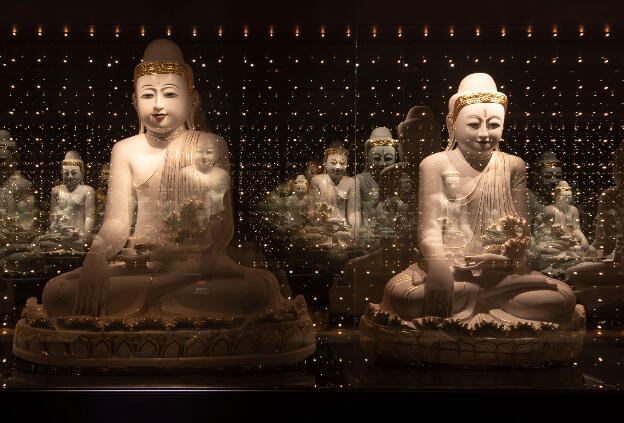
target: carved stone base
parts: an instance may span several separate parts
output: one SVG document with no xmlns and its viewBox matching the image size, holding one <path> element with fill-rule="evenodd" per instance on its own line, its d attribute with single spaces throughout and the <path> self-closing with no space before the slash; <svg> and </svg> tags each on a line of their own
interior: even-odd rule
<svg viewBox="0 0 624 423">
<path fill-rule="evenodd" d="M 234 327 L 213 329 L 127 330 L 63 329 L 33 326 L 23 319 L 17 323 L 13 344 L 13 353 L 20 359 L 44 365 L 63 367 L 98 367 L 107 368 L 152 367 L 164 368 L 275 365 L 282 365 L 300 362 L 315 351 L 315 341 L 313 324 L 306 312 L 304 316 L 285 321 L 250 323 Z"/>
<path fill-rule="evenodd" d="M 571 363 L 580 353 L 585 335 L 585 311 L 583 306 L 577 305 L 574 314 L 572 325 L 568 328 L 564 329 L 554 325 L 546 325 L 542 328 L 533 328 L 529 325 L 521 325 L 513 329 L 498 327 L 490 323 L 469 329 L 448 319 L 423 319 L 417 324 L 398 320 L 379 310 L 378 304 L 371 304 L 360 321 L 360 339 L 364 352 L 369 355 L 405 364 L 448 365 L 462 367 L 503 367 L 526 368 L 558 365 Z"/>
</svg>

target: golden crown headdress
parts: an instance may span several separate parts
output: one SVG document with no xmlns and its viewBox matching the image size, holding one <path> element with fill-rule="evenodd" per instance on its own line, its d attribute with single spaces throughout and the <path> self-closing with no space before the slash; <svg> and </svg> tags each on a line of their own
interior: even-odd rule
<svg viewBox="0 0 624 423">
<path fill-rule="evenodd" d="M 455 122 L 460 111 L 464 107 L 471 104 L 486 103 L 502 104 L 506 114 L 507 108 L 507 96 L 500 92 L 474 92 L 472 93 L 467 93 L 459 96 L 455 102 L 453 108 L 453 112 L 452 116 L 453 122 Z"/>
<path fill-rule="evenodd" d="M 168 74 L 173 74 L 181 76 L 185 79 L 189 93 L 192 93 L 194 87 L 192 75 L 191 71 L 186 64 L 177 62 L 167 61 L 150 61 L 140 63 L 135 67 L 134 74 L 134 81 L 135 89 L 138 78 L 145 75 Z"/>
</svg>

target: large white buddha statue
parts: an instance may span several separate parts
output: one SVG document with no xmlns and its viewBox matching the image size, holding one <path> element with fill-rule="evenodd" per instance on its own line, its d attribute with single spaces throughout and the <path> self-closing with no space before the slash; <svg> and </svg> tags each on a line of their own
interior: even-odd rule
<svg viewBox="0 0 624 423">
<path fill-rule="evenodd" d="M 567 269 L 566 280 L 574 289 L 579 301 L 592 310 L 607 309 L 611 307 L 620 308 L 624 302 L 624 142 L 613 153 L 612 168 L 614 185 L 601 193 L 598 203 L 598 208 L 595 221 L 595 239 L 586 251 L 584 262 Z"/>
<path fill-rule="evenodd" d="M 4 238 L 3 242 L 8 243 L 28 241 L 37 235 L 39 212 L 36 206 L 32 183 L 21 174 L 18 169 L 18 161 L 17 145 L 7 130 L 0 130 L 0 238 Z"/>
<path fill-rule="evenodd" d="M 365 143 L 365 147 L 366 169 L 361 173 L 355 175 L 356 187 L 359 191 L 361 203 L 362 222 L 362 226 L 368 229 L 374 229 L 378 223 L 378 210 L 380 193 L 379 190 L 379 176 L 384 169 L 395 164 L 396 160 L 396 148 L 397 140 L 393 139 L 391 131 L 385 127 L 378 127 L 372 131 L 369 138 Z"/>
<path fill-rule="evenodd" d="M 195 96 L 192 68 L 184 62 L 180 47 L 168 40 L 155 40 L 147 46 L 141 63 L 135 67 L 133 100 L 139 119 L 139 134 L 115 143 L 110 160 L 110 177 L 104 221 L 90 248 L 82 267 L 54 278 L 45 285 L 42 305 L 30 298 L 16 330 L 13 349 L 16 356 L 29 361 L 60 366 L 151 367 L 217 366 L 291 363 L 302 360 L 315 349 L 312 323 L 302 296 L 291 300 L 281 297 L 276 277 L 266 270 L 250 268 L 234 263 L 225 252 L 234 230 L 229 182 L 229 155 L 226 142 L 217 135 L 193 130 L 193 100 Z M 137 215 L 134 233 L 130 237 L 133 191 L 137 200 Z"/>
<path fill-rule="evenodd" d="M 528 269 L 524 263 L 529 236 L 526 220 L 526 166 L 521 158 L 499 151 L 508 97 L 499 92 L 491 76 L 481 73 L 466 76 L 450 100 L 447 124 L 450 140 L 446 150 L 429 156 L 420 163 L 419 206 L 419 244 L 421 259 L 388 281 L 381 304 L 371 304 L 360 322 L 361 338 L 365 351 L 402 360 L 468 365 L 495 365 L 532 366 L 555 362 L 567 362 L 580 352 L 584 331 L 584 312 L 582 306 L 576 306 L 574 294 L 568 285 Z M 459 220 L 454 228 L 462 234 L 447 245 L 444 222 L 451 218 Z"/>
<path fill-rule="evenodd" d="M 554 190 L 554 203 L 545 207 L 539 226 L 534 229 L 535 243 L 534 251 L 539 255 L 538 268 L 541 272 L 554 277 L 563 277 L 567 268 L 579 263 L 588 247 L 588 242 L 580 227 L 579 211 L 572 203 L 572 190 L 566 181 L 560 181 Z"/>
</svg>

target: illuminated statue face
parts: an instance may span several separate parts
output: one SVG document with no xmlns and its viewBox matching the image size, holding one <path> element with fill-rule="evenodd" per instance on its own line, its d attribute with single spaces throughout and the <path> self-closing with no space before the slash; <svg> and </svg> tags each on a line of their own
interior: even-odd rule
<svg viewBox="0 0 624 423">
<path fill-rule="evenodd" d="M 182 76 L 171 74 L 159 74 L 155 75 L 145 75 L 138 78 L 136 85 L 136 105 L 138 116 L 147 129 L 157 134 L 165 135 L 182 126 L 189 116 L 191 105 L 191 100 L 185 80 Z"/>
<path fill-rule="evenodd" d="M 213 142 L 199 140 L 197 144 L 195 150 L 193 159 L 194 165 L 200 172 L 204 173 L 211 169 L 215 165 L 217 161 L 217 151 L 216 147 Z"/>
<path fill-rule="evenodd" d="M 378 173 L 385 168 L 392 165 L 396 163 L 396 151 L 394 147 L 390 146 L 376 146 L 371 148 L 368 152 L 367 157 L 367 161 L 369 169 L 374 173 Z"/>
<path fill-rule="evenodd" d="M 303 194 L 307 193 L 308 189 L 308 186 L 307 181 L 303 182 L 301 182 L 297 181 L 297 182 L 295 185 L 295 192 L 298 194 Z"/>
<path fill-rule="evenodd" d="M 80 166 L 74 165 L 62 165 L 62 172 L 63 184 L 67 187 L 69 191 L 72 191 L 79 185 L 83 178 L 83 174 Z"/>
<path fill-rule="evenodd" d="M 554 189 L 562 179 L 562 167 L 543 167 L 540 173 L 541 181 L 544 187 L 548 189 L 548 191 L 553 191 Z"/>
<path fill-rule="evenodd" d="M 327 173 L 336 184 L 346 175 L 347 161 L 347 156 L 343 154 L 330 154 L 327 159 L 325 163 L 325 169 Z"/>
<path fill-rule="evenodd" d="M 570 205 L 572 201 L 572 193 L 569 189 L 565 191 L 557 191 L 557 192 L 555 200 L 560 204 L 566 205 Z"/>
<path fill-rule="evenodd" d="M 452 173 L 448 173 L 443 175 L 444 192 L 448 195 L 448 194 L 455 195 L 459 190 L 460 182 L 460 178 L 458 173 L 454 172 Z"/>
<path fill-rule="evenodd" d="M 478 103 L 465 106 L 461 109 L 453 126 L 453 132 L 459 148 L 465 153 L 486 153 L 491 151 L 498 146 L 502 136 L 504 117 L 504 108 L 501 104 L 487 103 Z"/>
</svg>

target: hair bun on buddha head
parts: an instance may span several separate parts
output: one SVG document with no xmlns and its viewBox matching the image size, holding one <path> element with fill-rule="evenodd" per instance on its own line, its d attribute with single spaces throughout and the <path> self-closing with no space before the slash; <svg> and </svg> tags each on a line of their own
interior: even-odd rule
<svg viewBox="0 0 624 423">
<path fill-rule="evenodd" d="M 134 83 L 136 89 L 136 83 L 139 77 L 146 75 L 157 74 L 175 74 L 183 77 L 187 84 L 188 91 L 192 92 L 194 87 L 193 80 L 193 72 L 191 67 L 185 63 L 182 51 L 178 45 L 172 41 L 167 39 L 158 39 L 149 43 L 144 51 L 142 62 L 137 65 L 134 74 Z"/>
<path fill-rule="evenodd" d="M 495 80 L 488 74 L 484 73 L 474 73 L 463 78 L 459 85 L 458 92 L 449 99 L 449 114 L 452 118 L 452 122 L 454 123 L 461 109 L 469 104 L 484 103 L 494 103 L 503 105 L 506 113 L 507 107 L 507 95 L 497 91 Z"/>
<path fill-rule="evenodd" d="M 75 166 L 79 166 L 84 173 L 84 163 L 80 156 L 80 154 L 76 151 L 72 150 L 68 151 L 67 151 L 62 162 L 63 167 L 64 166 L 71 166 L 71 165 Z"/>
</svg>

